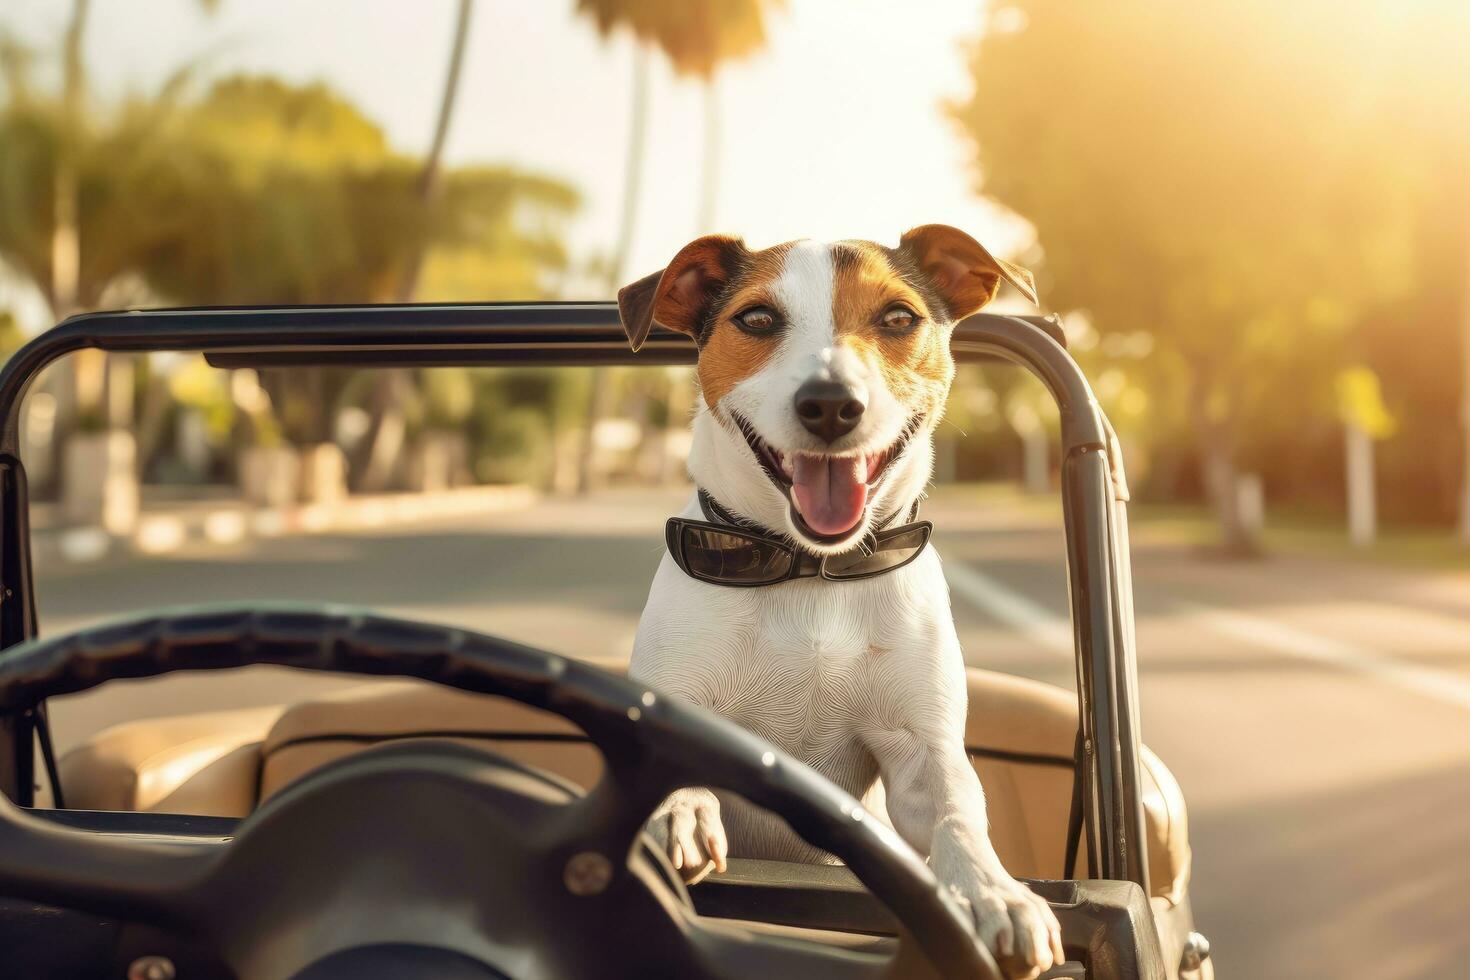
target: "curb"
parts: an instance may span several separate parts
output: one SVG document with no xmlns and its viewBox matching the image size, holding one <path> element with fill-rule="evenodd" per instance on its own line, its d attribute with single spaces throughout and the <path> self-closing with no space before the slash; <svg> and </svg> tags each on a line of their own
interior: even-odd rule
<svg viewBox="0 0 1470 980">
<path fill-rule="evenodd" d="M 539 499 L 538 493 L 526 485 L 464 487 L 433 492 L 352 496 L 335 503 L 302 504 L 285 507 L 254 507 L 241 503 L 184 511 L 144 512 L 131 536 L 114 535 L 99 526 L 33 529 L 32 549 L 34 560 L 86 563 L 118 556 L 159 555 L 198 545 L 228 546 L 250 540 L 305 535 L 370 530 L 450 517 L 473 516 L 524 509 Z"/>
</svg>

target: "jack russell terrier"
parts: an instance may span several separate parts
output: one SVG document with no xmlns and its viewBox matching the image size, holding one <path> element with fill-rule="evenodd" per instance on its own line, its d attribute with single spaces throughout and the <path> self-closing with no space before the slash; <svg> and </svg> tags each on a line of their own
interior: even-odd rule
<svg viewBox="0 0 1470 980">
<path fill-rule="evenodd" d="M 621 289 L 617 301 L 630 344 L 637 350 L 656 323 L 696 340 L 700 393 L 688 469 L 699 491 L 668 527 L 667 546 L 637 632 L 629 674 L 669 694 L 721 714 L 762 736 L 881 813 L 972 911 L 976 933 L 1011 977 L 1032 977 L 1064 959 L 1057 920 L 1045 902 L 1005 871 L 989 840 L 984 792 L 964 750 L 967 680 L 939 558 L 928 542 L 929 525 L 914 520 L 932 469 L 932 440 L 955 372 L 949 345 L 953 325 L 991 301 L 1003 278 L 1035 301 L 1032 278 L 953 227 L 927 224 L 903 235 L 896 250 L 862 240 L 828 244 L 802 240 L 754 252 L 733 236 L 705 236 L 685 246 L 665 269 Z M 672 795 L 652 817 L 648 828 L 687 880 L 724 868 L 727 854 L 793 861 L 831 861 L 770 814 L 705 788 L 686 788 Z"/>
</svg>

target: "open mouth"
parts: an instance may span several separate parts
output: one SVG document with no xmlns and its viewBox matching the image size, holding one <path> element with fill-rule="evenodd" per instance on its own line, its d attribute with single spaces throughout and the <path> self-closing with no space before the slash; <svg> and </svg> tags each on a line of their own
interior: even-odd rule
<svg viewBox="0 0 1470 980">
<path fill-rule="evenodd" d="M 890 464 L 901 455 L 920 423 L 919 416 L 912 418 L 895 441 L 884 449 L 873 453 L 828 455 L 802 452 L 783 454 L 761 439 L 750 422 L 737 414 L 730 414 L 768 477 L 789 500 L 793 522 L 803 533 L 816 542 L 836 542 L 848 536 L 863 520 L 869 500 Z"/>
</svg>

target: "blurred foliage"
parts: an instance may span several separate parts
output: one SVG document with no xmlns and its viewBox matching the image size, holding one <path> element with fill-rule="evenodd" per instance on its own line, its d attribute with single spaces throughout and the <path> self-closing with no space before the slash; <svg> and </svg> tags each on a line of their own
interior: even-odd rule
<svg viewBox="0 0 1470 980">
<path fill-rule="evenodd" d="M 389 300 L 405 264 L 424 246 L 435 262 L 439 247 L 452 252 L 445 269 L 497 270 L 493 282 L 479 282 L 469 294 L 481 299 L 540 298 L 548 295 L 547 277 L 567 264 L 558 223 L 578 204 L 575 192 L 560 182 L 502 167 L 461 168 L 447 172 L 442 193 L 426 206 L 417 189 L 418 163 L 390 151 L 377 127 L 320 84 L 299 89 L 272 79 L 238 78 L 223 81 L 179 116 L 174 132 L 181 153 L 157 201 L 188 212 L 190 231 L 151 251 L 142 262 L 145 274 L 163 295 L 184 303 L 291 303 L 378 302 Z"/>
<path fill-rule="evenodd" d="M 14 46 L 0 48 L 7 98 L 0 106 L 0 260 L 50 298 L 56 217 L 54 172 L 64 152 L 78 172 L 79 306 L 285 304 L 390 301 L 407 265 L 426 254 L 419 292 L 424 300 L 542 299 L 554 295 L 568 263 L 562 226 L 579 204 L 577 192 L 563 182 L 502 165 L 448 168 L 427 204 L 420 191 L 420 161 L 392 149 L 378 126 L 324 84 L 294 85 L 269 77 L 238 76 L 220 80 L 195 96 L 189 72 L 180 72 L 156 93 L 83 114 L 68 113 L 60 99 L 31 84 L 30 57 Z M 337 411 L 368 399 L 347 397 L 351 371 L 294 370 L 263 372 L 270 400 L 245 429 L 254 441 L 310 443 L 329 440 Z M 454 428 L 470 419 L 476 394 L 463 374 L 431 372 L 423 387 L 410 393 L 413 412 L 431 428 Z M 183 367 L 175 394 L 204 414 L 215 437 L 233 430 L 228 390 L 199 381 L 193 364 Z M 493 426 L 480 426 L 486 448 L 498 435 Z"/>
<path fill-rule="evenodd" d="M 423 405 L 423 422 L 428 427 L 438 429 L 457 430 L 470 418 L 475 406 L 475 390 L 469 368 L 447 368 L 424 372 L 420 389 Z"/>
<path fill-rule="evenodd" d="M 1452 38 L 1470 37 L 1470 6 L 1444 2 L 1235 0 L 1173 5 L 1137 0 L 1101 5 L 1049 0 L 1017 0 L 994 8 L 971 61 L 977 91 L 953 111 L 976 148 L 981 188 L 1036 224 L 1041 294 L 1054 310 L 1082 310 L 1100 340 L 1090 359 L 1119 365 L 1128 377 L 1118 390 L 1150 405 L 1146 448 L 1160 458 L 1181 454 L 1264 470 L 1277 491 L 1290 492 L 1332 473 L 1338 453 L 1336 380 L 1344 366 L 1362 360 L 1375 321 L 1413 322 L 1428 265 L 1445 260 L 1424 250 L 1429 202 L 1464 199 L 1470 184 L 1448 161 L 1470 162 L 1465 149 L 1466 61 Z M 1436 385 L 1457 386 L 1454 358 L 1418 359 L 1411 372 L 1383 374 L 1389 404 L 1434 374 Z M 1130 357 L 1106 350 L 1109 339 L 1132 332 L 1150 338 L 1149 357 Z M 1166 496 L 1181 489 L 1178 465 L 1154 466 L 1147 489 Z M 1394 410 L 1406 423 L 1444 428 L 1444 416 Z M 1442 211 L 1437 220 L 1470 226 L 1470 210 Z M 1463 246 L 1452 260 L 1468 267 Z"/>
<path fill-rule="evenodd" d="M 24 343 L 25 339 L 17 322 L 12 313 L 7 310 L 0 310 L 0 364 Z"/>
<path fill-rule="evenodd" d="M 503 391 L 492 387 L 478 404 L 480 427 L 483 433 L 482 450 L 477 456 L 473 475 L 478 481 L 496 483 L 526 483 L 544 486 L 550 482 L 554 464 L 552 430 L 545 412 L 539 405 L 524 405 L 513 407 L 503 404 Z"/>
<path fill-rule="evenodd" d="M 1341 422 L 1347 417 L 1386 439 L 1379 451 L 1385 515 L 1448 519 L 1458 490 L 1459 328 L 1470 302 L 1470 57 L 1470 4 L 1451 0 L 1238 0 L 1179 5 L 1133 0 L 1104 5 L 1050 0 L 997 0 L 970 60 L 977 90 L 952 112 L 976 153 L 979 188 L 1034 223 L 1039 243 L 1023 261 L 1036 267 L 1048 307 L 1066 312 L 1069 340 L 1130 448 L 1133 477 L 1146 497 L 1198 495 L 1206 460 L 1265 473 L 1271 497 L 1319 504 L 1341 493 Z M 247 75 L 201 85 L 188 65 L 153 92 L 106 103 L 37 84 L 46 58 L 0 31 L 0 261 L 63 311 L 72 305 L 53 295 L 61 171 L 75 174 L 80 265 L 74 306 L 375 302 L 391 300 L 422 254 L 416 298 L 433 301 L 554 298 L 573 269 L 563 236 L 579 195 L 562 181 L 504 165 L 448 168 L 434 196 L 422 194 L 424 161 L 390 145 L 379 125 L 329 87 Z M 401 393 L 410 435 L 463 433 L 478 478 L 549 480 L 567 430 L 589 429 L 589 371 L 419 371 Z M 709 82 L 720 64 L 759 51 L 782 0 L 578 0 L 576 7 L 605 37 L 621 32 L 668 56 L 677 73 Z M 964 368 L 942 437 L 973 434 L 959 476 L 1016 471 L 1018 429 L 1049 422 L 1045 393 L 1014 371 Z M 381 412 L 365 371 L 265 371 L 269 399 L 249 429 L 257 440 L 320 441 L 334 437 L 341 411 Z M 200 384 L 192 361 L 165 380 L 142 372 L 140 384 L 172 389 L 225 442 L 241 431 L 228 386 Z M 654 430 L 669 422 L 676 384 L 645 372 L 607 372 L 619 407 Z M 631 205 L 622 242 L 605 264 L 617 269 L 631 237 Z M 0 313 L 0 346 L 14 345 L 14 322 Z"/>
<path fill-rule="evenodd" d="M 1339 415 L 1345 423 L 1359 429 L 1375 439 L 1384 439 L 1394 435 L 1398 425 L 1383 403 L 1381 386 L 1378 378 L 1370 368 L 1359 365 L 1345 369 L 1338 375 L 1336 386 Z"/>
<path fill-rule="evenodd" d="M 219 81 L 199 99 L 188 99 L 182 76 L 150 99 L 131 99 L 106 117 L 88 119 L 71 132 L 58 102 L 14 86 L 0 110 L 0 257 L 44 291 L 49 280 L 54 213 L 52 176 L 59 145 L 74 145 L 80 168 L 81 306 L 96 307 L 110 287 L 140 275 L 155 302 L 208 304 L 369 302 L 385 300 L 405 258 L 426 244 L 438 270 L 436 291 L 485 299 L 546 297 L 567 262 L 561 224 L 579 204 L 576 191 L 559 181 L 507 167 L 466 167 L 448 172 L 443 195 L 425 209 L 416 191 L 417 162 L 390 149 L 378 127 L 324 85 L 294 86 L 271 78 L 239 77 Z"/>
<path fill-rule="evenodd" d="M 666 0 L 577 0 L 577 9 L 592 18 L 602 35 L 607 36 L 623 27 L 641 41 L 652 45 L 665 53 L 679 74 L 709 79 L 723 63 L 751 55 L 765 46 L 767 37 L 766 9 L 784 7 L 784 0 L 703 0 L 671 3 Z"/>
<path fill-rule="evenodd" d="M 234 419 L 234 406 L 231 398 L 228 375 L 209 366 L 202 356 L 193 356 L 181 367 L 171 372 L 166 383 L 173 403 L 179 407 L 199 411 L 205 420 L 207 431 L 216 441 L 222 443 L 229 438 Z"/>
</svg>

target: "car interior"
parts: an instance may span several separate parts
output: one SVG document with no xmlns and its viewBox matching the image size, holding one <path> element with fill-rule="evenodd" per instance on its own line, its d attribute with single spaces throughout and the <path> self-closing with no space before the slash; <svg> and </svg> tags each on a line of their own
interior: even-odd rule
<svg viewBox="0 0 1470 980">
<path fill-rule="evenodd" d="M 315 769 L 378 745 L 428 740 L 452 741 L 484 749 L 561 777 L 585 789 L 594 785 L 603 770 L 599 752 L 571 722 L 506 699 L 475 695 L 411 681 L 372 682 L 301 702 L 243 710 L 186 714 L 127 722 L 102 732 L 62 757 L 59 768 L 69 807 L 81 809 L 241 817 Z M 1077 731 L 1077 701 L 1071 691 L 1000 673 L 970 667 L 968 674 L 970 708 L 966 736 L 968 755 L 987 792 L 992 839 L 1003 861 L 1019 878 L 1070 879 L 1064 867 L 1074 778 L 1073 750 Z M 1144 801 L 1151 888 L 1149 899 L 1157 921 L 1166 922 L 1187 903 L 1190 866 L 1187 814 L 1183 797 L 1167 767 L 1146 748 L 1143 754 Z M 854 909 L 849 920 L 834 922 L 817 887 L 807 908 L 788 908 L 783 925 L 828 942 L 860 941 L 871 926 L 872 909 Z M 706 914 L 769 919 L 766 908 L 721 900 L 719 881 L 714 877 L 690 890 L 696 903 Z M 1087 856 L 1082 853 L 1077 874 L 1087 877 Z M 738 877 L 744 864 L 735 858 L 731 872 Z"/>
<path fill-rule="evenodd" d="M 53 767 L 66 809 L 30 809 L 30 771 L 16 753 L 18 807 L 0 799 L 0 837 L 17 860 L 0 868 L 0 892 L 44 903 L 0 902 L 0 938 L 21 936 L 38 965 L 59 952 L 128 963 L 126 950 L 167 946 L 180 967 L 201 943 L 193 976 L 280 975 L 338 980 L 409 955 L 395 976 L 420 975 L 434 957 L 462 955 L 462 943 L 443 932 L 468 923 L 476 942 L 504 943 L 507 929 L 529 938 L 521 949 L 477 949 L 468 972 L 434 974 L 490 977 L 529 949 L 544 958 L 505 968 L 515 975 L 608 975 L 589 947 L 618 944 L 630 964 L 668 953 L 689 966 L 688 976 L 1001 976 L 963 911 L 881 817 L 881 799 L 856 801 L 733 723 L 656 696 L 598 658 L 581 661 L 486 634 L 337 607 L 181 607 L 37 638 L 25 551 L 9 547 L 28 601 L 0 609 L 12 646 L 0 675 L 0 717 L 37 727 L 49 777 L 53 768 L 40 704 L 117 679 L 260 664 L 371 677 L 356 685 L 263 707 L 156 715 L 107 727 L 72 747 Z M 1069 958 L 1045 977 L 1209 979 L 1208 957 L 1192 959 L 1191 857 L 1185 801 L 1171 773 L 1137 738 L 1123 476 L 1115 438 L 1052 320 L 978 315 L 951 341 L 958 357 L 1001 357 L 1027 364 L 1058 399 L 1064 443 L 1068 558 L 1078 656 L 1078 691 L 970 667 L 966 750 L 988 797 L 989 835 L 1003 864 L 1053 906 Z M 69 320 L 13 358 L 0 378 L 0 407 L 12 413 L 30 377 L 70 347 L 203 350 L 214 367 L 311 364 L 620 363 L 631 359 L 610 303 L 101 313 Z M 778 814 L 810 843 L 841 861 L 813 865 L 742 859 L 686 889 L 667 860 L 638 836 L 651 810 L 679 785 L 714 785 Z M 0 543 L 27 540 L 24 473 L 0 456 Z M 441 939 L 406 950 L 378 947 L 364 917 Z M 691 353 L 680 337 L 655 335 L 638 356 L 643 363 L 685 363 Z M 412 918 L 457 897 L 496 928 L 453 914 Z M 77 940 L 121 919 L 121 940 Z M 661 937 L 628 946 L 636 922 Z M 566 926 L 589 930 L 570 946 L 557 940 Z M 496 339 L 467 346 L 464 330 Z"/>
</svg>

